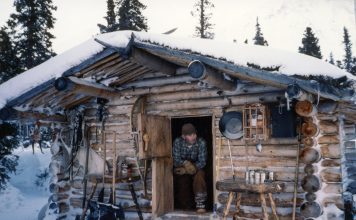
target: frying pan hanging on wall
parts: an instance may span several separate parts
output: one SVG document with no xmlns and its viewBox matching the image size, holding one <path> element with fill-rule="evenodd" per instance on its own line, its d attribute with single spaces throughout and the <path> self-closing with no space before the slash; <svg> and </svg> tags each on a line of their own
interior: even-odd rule
<svg viewBox="0 0 356 220">
<path fill-rule="evenodd" d="M 219 122 L 219 129 L 223 136 L 230 139 L 238 139 L 242 137 L 243 135 L 243 130 L 242 113 L 234 111 L 230 111 L 232 112 L 228 112 L 224 113 Z"/>
</svg>

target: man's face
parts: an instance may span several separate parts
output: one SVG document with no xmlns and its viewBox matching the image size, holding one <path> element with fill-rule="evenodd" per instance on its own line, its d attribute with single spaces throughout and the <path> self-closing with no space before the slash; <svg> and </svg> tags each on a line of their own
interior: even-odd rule
<svg viewBox="0 0 356 220">
<path fill-rule="evenodd" d="M 196 141 L 197 136 L 196 133 L 192 133 L 194 134 L 184 135 L 183 136 L 183 137 L 187 143 L 192 144 L 194 144 Z"/>
</svg>

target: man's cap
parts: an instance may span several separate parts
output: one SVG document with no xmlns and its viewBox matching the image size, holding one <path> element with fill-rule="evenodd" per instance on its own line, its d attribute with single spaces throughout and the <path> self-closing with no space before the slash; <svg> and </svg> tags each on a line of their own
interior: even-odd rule
<svg viewBox="0 0 356 220">
<path fill-rule="evenodd" d="M 187 123 L 183 125 L 182 128 L 182 135 L 189 135 L 195 133 L 196 133 L 196 129 L 194 125 L 190 123 Z"/>
</svg>

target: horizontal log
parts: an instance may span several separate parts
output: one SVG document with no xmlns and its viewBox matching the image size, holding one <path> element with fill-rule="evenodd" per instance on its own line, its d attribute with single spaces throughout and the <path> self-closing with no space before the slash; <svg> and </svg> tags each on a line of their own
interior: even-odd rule
<svg viewBox="0 0 356 220">
<path fill-rule="evenodd" d="M 263 145 L 281 145 L 294 146 L 298 144 L 298 140 L 295 138 L 270 138 L 266 140 L 261 140 L 260 144 L 261 143 Z M 229 141 L 231 146 L 234 145 L 243 146 L 248 145 L 245 141 L 241 139 L 235 140 L 228 140 L 227 138 L 223 137 L 222 140 L 222 145 L 227 146 Z M 219 134 L 220 136 L 220 131 L 218 130 L 216 130 L 216 134 Z M 287 146 L 281 146 L 281 149 L 285 148 Z"/>
<path fill-rule="evenodd" d="M 287 172 L 288 171 L 274 171 L 274 178 L 276 181 L 280 181 L 284 182 L 289 181 L 294 181 L 295 175 L 296 174 L 291 171 Z M 221 180 L 223 179 L 227 179 L 232 178 L 232 173 L 231 168 L 227 168 L 227 167 L 219 170 L 219 175 L 217 178 Z M 236 171 L 238 170 L 234 169 L 235 171 L 234 173 L 236 177 L 243 178 L 245 178 L 245 172 L 241 171 Z M 301 179 L 307 174 L 305 174 L 302 172 L 301 171 L 298 175 L 299 179 Z M 273 170 L 271 169 L 270 169 L 268 170 Z"/>
<path fill-rule="evenodd" d="M 69 198 L 69 193 L 55 193 L 51 195 L 49 199 L 49 200 L 54 202 L 58 202 L 62 200 L 65 200 Z"/>
<path fill-rule="evenodd" d="M 342 184 L 340 183 L 328 183 L 324 185 L 322 189 L 323 192 L 329 194 L 341 194 L 342 192 Z"/>
<path fill-rule="evenodd" d="M 339 159 L 323 159 L 321 162 L 321 166 L 326 167 L 340 167 L 341 165 L 341 160 Z"/>
<path fill-rule="evenodd" d="M 320 147 L 321 155 L 323 158 L 340 159 L 341 157 L 341 153 L 340 144 L 321 144 Z"/>
<path fill-rule="evenodd" d="M 263 215 L 262 213 L 261 206 L 241 206 L 240 209 L 238 216 L 243 219 L 263 219 Z M 280 220 L 288 220 L 292 219 L 292 209 L 290 208 L 277 208 L 277 214 Z M 227 217 L 232 218 L 232 217 L 236 211 L 234 206 L 232 205 L 227 216 Z M 270 208 L 267 208 L 268 218 L 268 220 L 273 220 L 275 219 Z M 297 212 L 296 215 L 296 220 L 300 220 L 305 219 L 300 216 L 299 212 Z M 218 208 L 218 213 L 222 213 L 225 206 L 222 206 Z"/>
<path fill-rule="evenodd" d="M 334 135 L 322 135 L 324 136 L 320 136 L 318 139 L 318 143 L 321 144 L 330 144 L 335 143 L 335 144 L 339 143 L 339 139 L 338 136 Z"/>
<path fill-rule="evenodd" d="M 338 108 L 338 103 L 333 101 L 323 101 L 319 103 L 318 107 L 318 111 L 322 113 L 325 113 L 330 114 L 336 112 L 337 106 Z"/>
<path fill-rule="evenodd" d="M 292 207 L 293 205 L 293 194 L 291 193 L 276 193 L 278 194 L 273 194 L 273 196 L 275 203 L 277 207 Z M 251 193 L 241 193 L 241 205 L 244 206 L 260 206 L 261 204 L 259 194 Z M 218 202 L 225 206 L 228 197 L 228 193 L 220 193 L 218 196 Z M 299 194 L 297 198 L 297 206 L 301 205 L 303 201 L 303 194 Z M 270 201 L 267 196 L 266 200 L 268 208 L 269 206 L 270 208 Z M 232 205 L 236 203 L 236 196 L 234 196 L 232 201 Z"/>
<path fill-rule="evenodd" d="M 260 152 L 256 151 L 256 146 L 248 146 L 230 145 L 231 149 L 231 152 L 232 156 L 247 156 L 266 157 L 279 157 L 277 156 L 290 157 L 295 158 L 297 154 L 297 146 L 293 145 L 291 145 L 286 148 L 279 145 L 267 145 L 263 144 L 262 151 Z M 222 145 L 220 151 L 221 156 L 225 156 L 229 155 L 229 147 L 226 145 Z M 218 149 L 216 149 L 216 154 L 218 154 Z"/>
<path fill-rule="evenodd" d="M 232 180 L 232 179 L 217 181 L 216 184 L 216 189 L 223 191 L 245 192 L 248 191 L 248 192 L 263 193 L 270 193 L 283 192 L 285 185 L 283 182 L 274 182 L 262 184 L 250 184 L 245 182 L 245 179 L 239 178 L 240 179 Z"/>
<path fill-rule="evenodd" d="M 251 166 L 255 166 L 265 168 L 271 167 L 273 166 L 280 167 L 284 166 L 285 167 L 295 167 L 295 165 L 296 161 L 289 158 L 279 157 L 273 157 L 275 158 L 267 157 L 255 157 L 251 156 L 245 157 L 246 156 L 243 156 L 239 157 L 233 157 L 233 163 L 235 167 L 244 166 L 244 167 Z M 228 157 L 224 158 L 220 158 L 220 166 L 223 167 L 229 167 L 230 165 L 230 159 L 231 158 Z M 300 166 L 304 166 L 305 164 L 300 162 Z"/>
<path fill-rule="evenodd" d="M 82 94 L 90 96 L 105 98 L 111 97 L 117 95 L 117 92 L 112 88 L 99 83 L 90 82 L 76 77 L 70 76 L 72 77 L 61 77 L 57 79 L 56 80 L 54 84 L 55 88 L 59 91 L 64 91 L 73 93 L 78 94 Z"/>
<path fill-rule="evenodd" d="M 336 122 L 338 121 L 338 116 L 337 116 L 333 114 L 327 114 L 319 113 L 318 112 L 317 117 L 319 120 L 324 120 Z"/>
<path fill-rule="evenodd" d="M 54 194 L 55 193 L 62 193 L 66 192 L 70 190 L 70 184 L 66 182 L 61 182 L 57 184 L 54 183 L 50 184 L 49 189 L 50 192 Z"/>
<path fill-rule="evenodd" d="M 191 77 L 197 79 L 201 80 L 209 85 L 213 86 L 222 90 L 229 91 L 234 91 L 236 88 L 236 82 L 229 80 L 225 79 L 223 73 L 219 73 L 218 71 L 211 67 L 203 64 L 203 63 L 198 60 L 193 60 L 188 66 L 188 71 Z"/>
<path fill-rule="evenodd" d="M 321 203 L 321 204 L 323 207 L 327 207 L 328 205 L 335 204 L 340 210 L 344 210 L 344 204 L 343 199 L 341 194 L 337 195 L 326 195 L 323 199 Z"/>
<path fill-rule="evenodd" d="M 332 121 L 320 121 L 319 124 L 319 128 L 322 134 L 337 134 L 338 132 L 338 123 L 336 123 Z"/>
<path fill-rule="evenodd" d="M 177 110 L 190 109 L 203 108 L 224 107 L 232 105 L 241 105 L 250 103 L 263 102 L 274 102 L 283 97 L 283 93 L 263 93 L 265 94 L 244 95 L 238 96 L 234 96 L 230 98 L 215 98 L 205 99 L 193 100 L 189 100 L 178 102 L 156 103 L 151 105 L 147 105 L 147 111 L 156 111 Z"/>
<path fill-rule="evenodd" d="M 180 83 L 193 83 L 198 81 L 198 80 L 193 78 L 189 75 L 184 74 L 184 75 L 168 77 L 164 77 L 149 79 L 142 79 L 124 84 L 119 86 L 118 89 L 121 90 L 131 88 L 132 88 L 152 87 L 166 85 L 170 85 Z"/>
<path fill-rule="evenodd" d="M 324 168 L 326 169 L 322 169 L 320 173 L 320 176 L 323 182 L 341 182 L 342 180 L 341 173 L 341 169 L 339 168 Z"/>
<path fill-rule="evenodd" d="M 212 116 L 215 110 L 217 110 L 216 108 L 214 109 L 200 108 L 202 109 L 190 109 L 178 110 L 164 111 L 160 111 L 152 110 L 154 111 L 147 110 L 146 113 L 152 115 L 156 115 L 170 117 L 174 118 L 175 117 L 181 117 L 200 116 L 198 117 L 205 116 Z"/>
</svg>

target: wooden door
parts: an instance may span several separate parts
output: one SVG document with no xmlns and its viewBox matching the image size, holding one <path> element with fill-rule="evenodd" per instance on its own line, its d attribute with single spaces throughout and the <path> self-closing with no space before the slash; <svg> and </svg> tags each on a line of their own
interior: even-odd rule
<svg viewBox="0 0 356 220">
<path fill-rule="evenodd" d="M 140 114 L 139 113 L 138 118 L 139 146 L 139 159 L 152 159 L 152 214 L 154 218 L 174 210 L 173 197 L 173 169 L 171 128 L 170 119 L 166 117 L 152 115 Z"/>
<path fill-rule="evenodd" d="M 138 121 L 139 143 L 139 159 L 152 159 L 162 157 L 171 157 L 171 143 L 172 145 L 171 136 L 171 132 L 170 119 L 166 117 L 154 115 L 148 115 L 139 113 L 138 116 Z"/>
</svg>

